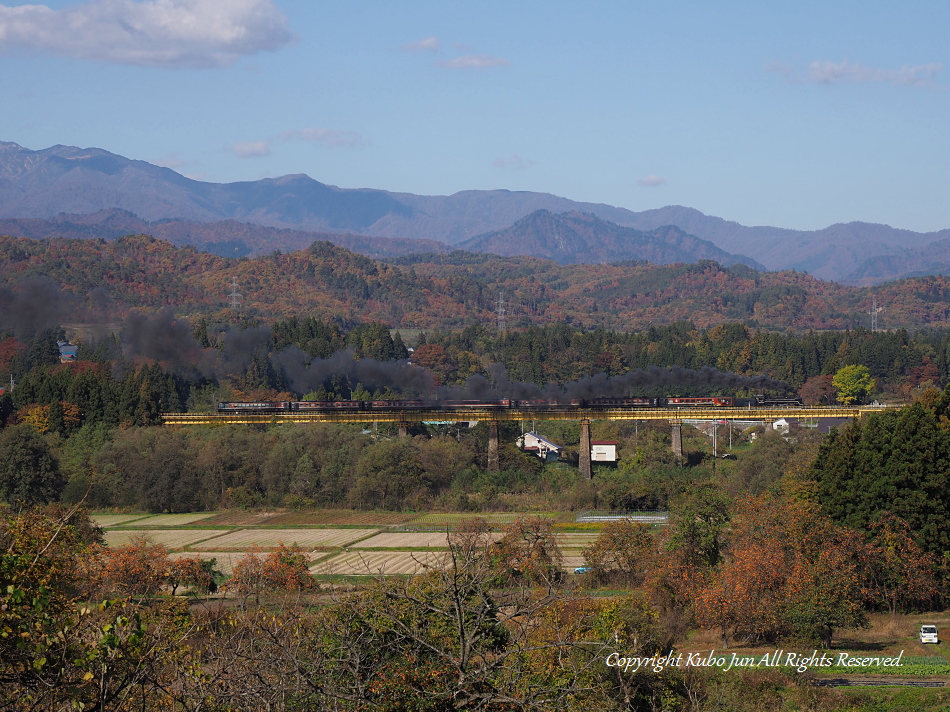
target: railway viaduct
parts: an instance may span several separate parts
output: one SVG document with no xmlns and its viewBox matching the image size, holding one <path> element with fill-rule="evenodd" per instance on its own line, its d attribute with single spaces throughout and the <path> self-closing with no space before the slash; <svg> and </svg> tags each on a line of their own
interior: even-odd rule
<svg viewBox="0 0 950 712">
<path fill-rule="evenodd" d="M 756 408 L 730 407 L 637 408 L 629 407 L 601 408 L 585 408 L 579 407 L 540 409 L 496 408 L 455 408 L 364 411 L 293 412 L 270 414 L 189 414 L 171 413 L 162 415 L 165 426 L 203 426 L 233 424 L 265 424 L 285 422 L 304 423 L 352 423 L 385 422 L 398 424 L 402 435 L 406 434 L 411 424 L 428 421 L 472 421 L 487 422 L 489 430 L 488 465 L 490 470 L 499 470 L 499 451 L 498 424 L 503 421 L 554 420 L 578 421 L 580 426 L 579 467 L 581 475 L 589 479 L 592 475 L 590 454 L 591 450 L 590 424 L 592 420 L 662 420 L 670 423 L 672 431 L 672 448 L 677 457 L 682 457 L 682 424 L 684 420 L 760 420 L 771 422 L 783 418 L 809 419 L 814 418 L 861 418 L 866 414 L 885 410 L 887 406 L 862 406 L 858 407 L 797 407 Z"/>
</svg>

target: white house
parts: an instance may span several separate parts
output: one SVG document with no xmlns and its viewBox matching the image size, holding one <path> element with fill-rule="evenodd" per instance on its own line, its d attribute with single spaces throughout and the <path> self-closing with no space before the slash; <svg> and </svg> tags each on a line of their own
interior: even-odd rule
<svg viewBox="0 0 950 712">
<path fill-rule="evenodd" d="M 553 462 L 557 461 L 563 446 L 561 446 L 533 432 L 529 432 L 521 436 L 518 441 L 518 445 L 522 450 L 534 454 L 541 459 L 547 462 Z"/>
<path fill-rule="evenodd" d="M 617 457 L 616 451 L 618 442 L 614 441 L 591 441 L 591 458 L 592 462 L 617 462 Z"/>
</svg>

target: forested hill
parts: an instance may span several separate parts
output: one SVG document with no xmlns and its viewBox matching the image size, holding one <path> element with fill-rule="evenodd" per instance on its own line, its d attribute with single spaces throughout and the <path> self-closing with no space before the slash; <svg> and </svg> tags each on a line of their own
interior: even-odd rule
<svg viewBox="0 0 950 712">
<path fill-rule="evenodd" d="M 562 214 L 554 214 L 546 210 L 537 210 L 506 229 L 485 234 L 460 243 L 459 247 L 463 249 L 506 256 L 525 255 L 550 259 L 562 264 L 579 263 L 608 263 L 627 260 L 641 260 L 659 264 L 696 261 L 706 259 L 714 260 L 724 265 L 739 263 L 765 270 L 762 265 L 747 257 L 726 252 L 711 242 L 689 235 L 671 224 L 648 231 L 642 231 L 618 225 L 601 219 L 592 214 L 573 211 Z"/>
<path fill-rule="evenodd" d="M 509 328 L 556 322 L 624 331 L 689 319 L 700 328 L 729 321 L 772 329 L 841 329 L 867 325 L 873 295 L 885 310 L 878 323 L 885 328 L 950 327 L 950 277 L 913 278 L 868 289 L 841 286 L 794 272 L 760 273 L 740 264 L 727 268 L 710 261 L 662 266 L 633 262 L 604 265 L 564 265 L 528 257 L 500 257 L 462 252 L 409 256 L 386 262 L 373 260 L 321 241 L 302 251 L 238 259 L 219 257 L 138 234 L 114 240 L 18 239 L 0 236 L 0 311 L 20 310 L 35 316 L 50 310 L 58 320 L 89 321 L 119 314 L 132 307 L 158 308 L 168 306 L 185 315 L 214 314 L 227 309 L 233 280 L 238 286 L 241 315 L 264 318 L 300 314 L 358 322 L 377 320 L 395 327 L 433 329 L 493 322 L 499 297 L 503 298 Z"/>
</svg>

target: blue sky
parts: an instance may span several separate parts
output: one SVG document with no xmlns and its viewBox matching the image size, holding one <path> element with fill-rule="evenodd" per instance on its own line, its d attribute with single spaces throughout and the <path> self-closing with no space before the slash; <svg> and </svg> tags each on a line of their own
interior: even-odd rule
<svg viewBox="0 0 950 712">
<path fill-rule="evenodd" d="M 229 182 L 303 172 L 324 183 L 426 194 L 497 188 L 537 191 L 640 210 L 678 203 L 745 224 L 810 229 L 858 219 L 922 231 L 950 228 L 949 58 L 950 4 L 934 2 L 593 2 L 522 2 L 253 0 L 93 0 L 92 2 L 0 3 L 0 138 L 35 150 L 59 143 L 101 149 L 163 165 L 204 181 Z"/>
</svg>

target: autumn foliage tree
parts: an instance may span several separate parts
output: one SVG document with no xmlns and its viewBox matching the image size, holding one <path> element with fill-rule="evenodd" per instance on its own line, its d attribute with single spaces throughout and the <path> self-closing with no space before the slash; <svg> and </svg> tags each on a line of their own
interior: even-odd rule
<svg viewBox="0 0 950 712">
<path fill-rule="evenodd" d="M 106 589 L 116 591 L 128 596 L 141 599 L 156 594 L 168 583 L 172 563 L 164 546 L 152 543 L 146 536 L 137 536 L 125 545 L 113 548 L 104 548 L 101 554 L 99 574 L 102 584 Z"/>
<path fill-rule="evenodd" d="M 175 596 L 179 587 L 185 587 L 206 593 L 213 593 L 218 589 L 214 577 L 215 559 L 204 560 L 197 556 L 193 557 L 181 557 L 170 560 L 167 572 L 167 583 L 171 588 L 171 595 Z"/>
<path fill-rule="evenodd" d="M 908 611 L 931 604 L 940 591 L 936 577 L 937 561 L 933 555 L 923 550 L 915 540 L 908 524 L 889 512 L 885 512 L 871 527 L 871 539 L 862 553 L 861 561 L 869 597 L 874 604 L 883 607 L 892 614 Z"/>
<path fill-rule="evenodd" d="M 540 583 L 550 583 L 558 580 L 562 577 L 561 565 L 563 556 L 555 535 L 552 520 L 540 517 L 521 517 L 505 528 L 501 539 L 490 546 L 489 553 L 508 577 L 521 578 Z"/>
<path fill-rule="evenodd" d="M 863 626 L 866 622 L 864 582 L 858 563 L 863 541 L 857 533 L 837 527 L 813 505 L 778 494 L 766 494 L 754 498 L 748 497 L 738 504 L 724 558 L 707 585 L 698 591 L 694 603 L 697 620 L 701 625 L 718 628 L 725 646 L 730 637 L 746 642 L 761 640 L 772 641 L 789 634 L 820 639 L 830 647 L 835 630 Z"/>
<path fill-rule="evenodd" d="M 277 547 L 265 554 L 258 548 L 252 549 L 238 562 L 227 584 L 227 589 L 246 599 L 252 596 L 258 601 L 261 593 L 271 591 L 299 591 L 312 588 L 316 585 L 309 571 L 309 557 L 298 545 L 286 545 L 281 542 Z"/>
<path fill-rule="evenodd" d="M 652 560 L 655 538 L 646 526 L 625 519 L 606 523 L 594 543 L 583 551 L 586 566 L 590 568 L 592 577 L 603 582 L 614 580 L 636 587 L 642 582 L 647 568 Z"/>
</svg>

